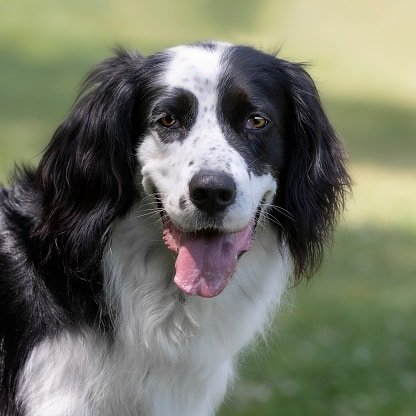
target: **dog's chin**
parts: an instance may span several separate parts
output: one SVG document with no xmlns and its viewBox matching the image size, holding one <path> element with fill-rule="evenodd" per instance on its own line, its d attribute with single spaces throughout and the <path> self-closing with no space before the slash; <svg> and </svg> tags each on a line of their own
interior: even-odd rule
<svg viewBox="0 0 416 416">
<path fill-rule="evenodd" d="M 220 294 L 228 284 L 236 270 L 238 259 L 251 248 L 254 238 L 255 230 L 260 209 L 242 230 L 231 232 L 224 230 L 226 229 L 209 227 L 192 231 L 184 231 L 181 227 L 174 224 L 167 214 L 163 215 L 163 239 L 168 248 L 177 254 L 175 265 L 176 271 L 174 281 L 178 288 L 187 295 L 196 295 L 208 298 L 214 297 Z"/>
</svg>

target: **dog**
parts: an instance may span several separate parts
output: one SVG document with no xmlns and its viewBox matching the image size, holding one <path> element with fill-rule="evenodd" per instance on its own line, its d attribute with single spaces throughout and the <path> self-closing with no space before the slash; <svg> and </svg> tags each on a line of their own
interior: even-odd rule
<svg viewBox="0 0 416 416">
<path fill-rule="evenodd" d="M 344 148 L 324 112 L 314 82 L 302 66 L 248 47 L 216 42 L 202 42 L 168 49 L 147 57 L 120 49 L 101 63 L 86 77 L 80 94 L 64 123 L 56 130 L 37 168 L 18 168 L 11 185 L 0 190 L 0 414 L 10 416 L 144 416 L 213 416 L 235 375 L 237 353 L 267 328 L 287 286 L 315 273 L 344 206 L 350 183 Z"/>
</svg>

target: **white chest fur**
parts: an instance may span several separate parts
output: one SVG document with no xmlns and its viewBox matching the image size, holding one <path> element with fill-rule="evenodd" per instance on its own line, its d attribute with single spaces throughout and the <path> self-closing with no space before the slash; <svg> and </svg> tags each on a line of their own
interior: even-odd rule
<svg viewBox="0 0 416 416">
<path fill-rule="evenodd" d="M 215 298 L 183 297 L 172 283 L 174 259 L 160 239 L 161 231 L 159 225 L 139 216 L 138 211 L 133 211 L 115 226 L 105 257 L 105 293 L 114 318 L 115 336 L 110 342 L 92 328 L 81 328 L 77 333 L 64 333 L 54 340 L 45 341 L 34 349 L 22 374 L 20 385 L 20 397 L 29 416 L 108 416 L 112 415 L 179 416 L 211 416 L 223 398 L 228 384 L 233 375 L 233 362 L 237 353 L 259 332 L 264 330 L 284 290 L 290 268 L 284 248 L 278 248 L 275 233 L 259 225 L 252 249 L 241 258 L 235 276 L 224 292 Z"/>
</svg>

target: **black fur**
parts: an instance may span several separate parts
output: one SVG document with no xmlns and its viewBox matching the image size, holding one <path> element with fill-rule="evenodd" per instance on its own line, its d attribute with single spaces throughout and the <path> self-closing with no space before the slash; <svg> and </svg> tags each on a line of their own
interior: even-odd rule
<svg viewBox="0 0 416 416">
<path fill-rule="evenodd" d="M 285 141 L 286 153 L 285 167 L 282 172 L 281 179 L 282 187 L 276 199 L 276 204 L 284 210 L 275 209 L 273 214 L 280 224 L 284 236 L 288 242 L 295 266 L 295 273 L 298 280 L 301 276 L 312 277 L 322 260 L 324 246 L 331 242 L 335 224 L 345 205 L 345 199 L 351 185 L 351 180 L 346 170 L 346 157 L 342 143 L 338 138 L 324 111 L 314 82 L 301 65 L 281 61 L 282 69 L 288 78 L 286 94 L 289 98 L 287 125 L 288 136 Z"/>
<path fill-rule="evenodd" d="M 1 190 L 0 202 L 0 248 L 0 415 L 11 416 L 18 413 L 14 397 L 19 369 L 34 345 L 45 337 L 54 335 L 62 329 L 81 324 L 93 325 L 105 331 L 110 331 L 106 307 L 102 298 L 101 256 L 110 224 L 125 213 L 139 195 L 133 183 L 136 165 L 134 151 L 141 134 L 146 129 L 145 116 L 150 98 L 154 99 L 158 86 L 153 82 L 166 59 L 161 53 L 144 60 L 140 55 L 119 50 L 114 57 L 104 61 L 86 78 L 80 95 L 66 120 L 56 131 L 36 170 L 22 170 L 16 175 L 14 188 Z"/>
<path fill-rule="evenodd" d="M 247 47 L 235 47 L 228 53 L 229 70 L 221 82 L 221 105 L 218 109 L 218 115 L 225 125 L 225 137 L 246 159 L 251 170 L 259 175 L 271 165 L 280 185 L 271 214 L 280 236 L 286 239 L 294 259 L 296 279 L 313 275 L 321 262 L 324 246 L 330 242 L 336 221 L 343 210 L 346 196 L 351 182 L 346 169 L 346 158 L 342 143 L 337 137 L 324 111 L 314 82 L 301 65 L 282 60 Z M 271 122 L 267 128 L 247 133 L 242 124 L 249 114 L 267 114 Z"/>
</svg>

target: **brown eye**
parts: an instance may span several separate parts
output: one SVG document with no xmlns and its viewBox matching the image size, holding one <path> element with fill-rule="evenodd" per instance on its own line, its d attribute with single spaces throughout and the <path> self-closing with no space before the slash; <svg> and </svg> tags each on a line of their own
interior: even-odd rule
<svg viewBox="0 0 416 416">
<path fill-rule="evenodd" d="M 179 123 L 175 116 L 171 114 L 167 114 L 159 119 L 158 122 L 160 124 L 164 127 L 167 128 L 175 128 L 179 126 Z"/>
<path fill-rule="evenodd" d="M 268 120 L 263 117 L 259 115 L 253 115 L 248 119 L 246 124 L 246 128 L 253 129 L 261 129 L 265 127 L 268 123 Z"/>
</svg>

